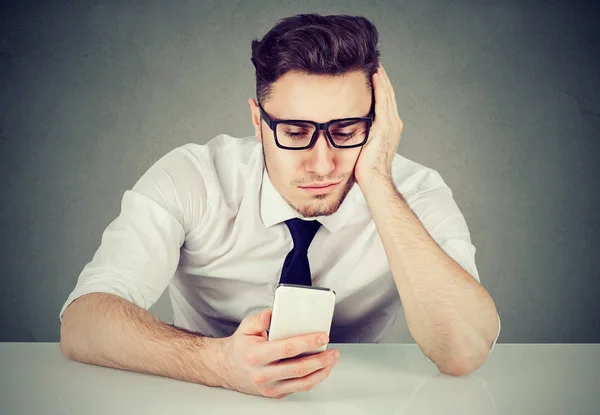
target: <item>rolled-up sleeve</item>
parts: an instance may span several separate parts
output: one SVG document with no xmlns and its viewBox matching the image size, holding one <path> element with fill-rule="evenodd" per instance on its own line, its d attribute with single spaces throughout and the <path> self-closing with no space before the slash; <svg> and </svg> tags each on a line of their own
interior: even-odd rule
<svg viewBox="0 0 600 415">
<path fill-rule="evenodd" d="M 200 217 L 206 201 L 201 197 L 205 192 L 201 175 L 196 162 L 184 148 L 177 148 L 164 156 L 145 172 L 132 189 L 124 192 L 119 214 L 103 232 L 100 245 L 90 262 L 86 264 L 79 276 L 76 286 L 67 299 L 60 311 L 59 318 L 62 322 L 64 310 L 77 298 L 90 293 L 109 293 L 117 295 L 145 309 L 155 303 L 167 287 L 178 266 L 181 247 L 185 240 L 186 230 Z"/>
<path fill-rule="evenodd" d="M 475 279 L 481 283 L 475 260 L 476 247 L 472 244 L 469 230 L 465 219 L 453 197 L 452 191 L 445 183 L 440 175 L 434 170 L 429 170 L 420 184 L 422 191 L 412 194 L 407 203 L 442 250 Z M 500 332 L 500 317 L 498 316 L 499 329 L 490 349 L 490 354 L 498 339 Z"/>
</svg>

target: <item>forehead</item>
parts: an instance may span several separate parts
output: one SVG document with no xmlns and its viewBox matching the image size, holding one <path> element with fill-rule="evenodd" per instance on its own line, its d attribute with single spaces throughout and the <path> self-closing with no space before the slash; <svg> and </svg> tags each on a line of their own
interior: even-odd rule
<svg viewBox="0 0 600 415">
<path fill-rule="evenodd" d="M 264 106 L 266 111 L 273 117 L 279 119 L 298 119 L 311 120 L 317 122 L 326 122 L 332 119 L 366 116 L 371 106 L 371 91 L 364 73 L 360 71 L 349 72 L 343 75 L 337 76 L 310 75 L 302 72 L 290 71 L 279 78 L 272 86 L 271 96 Z"/>
</svg>

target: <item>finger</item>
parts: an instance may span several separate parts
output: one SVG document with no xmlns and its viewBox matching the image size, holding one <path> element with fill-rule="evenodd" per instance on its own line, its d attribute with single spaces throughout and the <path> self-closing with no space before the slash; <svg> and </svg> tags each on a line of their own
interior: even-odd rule
<svg viewBox="0 0 600 415">
<path fill-rule="evenodd" d="M 385 86 L 382 79 L 381 72 L 381 66 L 379 71 L 373 75 L 373 82 L 375 93 L 375 112 L 376 118 L 386 116 L 387 106 L 387 98 L 385 94 Z"/>
<path fill-rule="evenodd" d="M 285 339 L 276 340 L 263 343 L 257 348 L 256 361 L 257 364 L 267 364 L 272 362 L 297 356 L 305 352 L 312 351 L 321 347 L 329 342 L 329 338 L 326 333 L 312 333 L 307 335 L 296 336 Z M 324 341 L 320 341 L 321 337 Z"/>
<path fill-rule="evenodd" d="M 339 355 L 339 350 L 332 349 L 327 351 L 299 358 L 291 359 L 266 366 L 262 369 L 259 375 L 255 377 L 255 382 L 259 384 L 267 384 L 289 379 L 300 378 L 307 376 L 314 372 L 337 362 Z"/>
<path fill-rule="evenodd" d="M 391 104 L 392 116 L 395 117 L 399 115 L 395 93 L 394 87 L 393 86 L 391 82 L 388 77 L 390 96 L 391 94 Z"/>
<path fill-rule="evenodd" d="M 249 335 L 257 334 L 261 334 L 266 331 L 269 327 L 271 315 L 271 309 L 265 309 L 260 313 L 244 318 L 240 323 L 238 329 L 241 333 Z"/>
<path fill-rule="evenodd" d="M 382 66 L 382 71 L 383 75 L 382 78 L 385 85 L 385 89 L 387 94 L 389 109 L 392 113 L 390 115 L 394 116 L 394 110 L 397 114 L 397 110 L 394 90 L 390 80 L 384 68 Z"/>
<path fill-rule="evenodd" d="M 264 392 L 268 394 L 272 394 L 276 396 L 297 392 L 305 392 L 310 390 L 323 381 L 329 376 L 333 368 L 334 364 L 331 364 L 310 374 L 310 375 L 300 378 L 291 379 L 278 382 Z"/>
<path fill-rule="evenodd" d="M 396 96 L 394 92 L 394 88 L 390 79 L 385 71 L 382 66 L 382 71 L 383 75 L 382 78 L 385 82 L 385 89 L 388 97 L 387 101 L 388 101 L 386 117 L 387 117 L 387 122 L 393 124 L 397 121 L 401 122 L 400 117 L 398 113 L 398 106 L 396 100 Z"/>
</svg>

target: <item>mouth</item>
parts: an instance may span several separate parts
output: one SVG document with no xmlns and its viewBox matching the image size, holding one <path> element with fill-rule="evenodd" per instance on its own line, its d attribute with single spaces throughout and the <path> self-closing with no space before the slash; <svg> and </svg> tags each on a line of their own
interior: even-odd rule
<svg viewBox="0 0 600 415">
<path fill-rule="evenodd" d="M 341 181 L 340 182 L 328 183 L 316 183 L 304 186 L 300 186 L 301 189 L 308 192 L 312 194 L 325 194 L 330 192 L 340 185 Z"/>
</svg>

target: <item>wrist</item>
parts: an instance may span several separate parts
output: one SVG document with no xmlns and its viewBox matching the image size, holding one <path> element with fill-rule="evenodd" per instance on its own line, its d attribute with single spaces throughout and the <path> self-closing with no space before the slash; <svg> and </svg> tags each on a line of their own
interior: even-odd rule
<svg viewBox="0 0 600 415">
<path fill-rule="evenodd" d="M 357 182 L 367 185 L 375 181 L 387 180 L 390 181 L 392 176 L 391 171 L 392 170 L 391 165 L 378 165 L 376 166 L 371 166 L 367 167 L 357 168 L 355 172 L 355 175 Z"/>
<path fill-rule="evenodd" d="M 223 344 L 225 339 L 221 338 L 214 338 L 195 335 L 189 346 L 184 349 L 179 348 L 180 362 L 184 365 L 184 369 L 187 373 L 186 380 L 195 383 L 213 387 L 222 387 L 224 382 L 223 376 L 222 363 L 223 359 L 222 354 Z"/>
<path fill-rule="evenodd" d="M 357 177 L 357 181 L 365 197 L 368 195 L 388 191 L 395 188 L 395 186 L 391 177 L 391 174 L 387 174 L 373 171 L 371 174 L 364 176 L 360 178 Z"/>
<path fill-rule="evenodd" d="M 212 350 L 211 356 L 209 356 L 209 371 L 214 381 L 214 386 L 231 389 L 231 385 L 227 376 L 230 372 L 230 365 L 228 359 L 230 353 L 227 347 L 231 337 L 226 337 L 224 338 L 219 338 L 211 339 L 214 343 Z"/>
<path fill-rule="evenodd" d="M 202 355 L 197 354 L 197 358 L 202 359 L 202 361 L 198 367 L 202 367 L 205 372 L 201 375 L 204 384 L 215 387 L 228 387 L 226 375 L 228 373 L 227 366 L 227 353 L 225 349 L 227 338 L 212 338 L 204 337 L 199 339 L 200 344 L 199 347 L 205 351 Z"/>
</svg>

